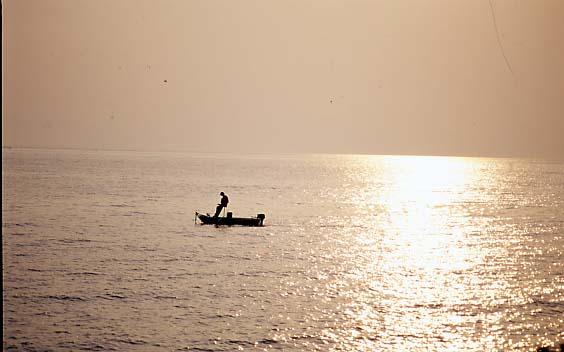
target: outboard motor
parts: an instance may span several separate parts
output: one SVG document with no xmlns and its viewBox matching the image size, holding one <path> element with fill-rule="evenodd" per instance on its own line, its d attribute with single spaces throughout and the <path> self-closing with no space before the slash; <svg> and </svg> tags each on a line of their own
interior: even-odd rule
<svg viewBox="0 0 564 352">
<path fill-rule="evenodd" d="M 260 220 L 259 225 L 259 226 L 263 226 L 263 222 L 265 218 L 265 214 L 257 214 L 257 219 L 259 219 Z"/>
</svg>

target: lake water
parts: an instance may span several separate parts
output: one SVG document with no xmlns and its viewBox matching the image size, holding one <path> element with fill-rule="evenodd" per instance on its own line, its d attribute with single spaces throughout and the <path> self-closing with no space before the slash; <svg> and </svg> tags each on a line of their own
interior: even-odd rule
<svg viewBox="0 0 564 352">
<path fill-rule="evenodd" d="M 527 351 L 564 342 L 564 161 L 388 156 L 265 155 L 202 154 L 4 149 L 2 153 L 2 215 L 4 351 L 233 351 L 238 350 L 333 351 Z M 213 213 L 221 191 L 227 192 L 234 217 L 266 213 L 265 228 L 195 226 L 194 211 Z"/>
</svg>

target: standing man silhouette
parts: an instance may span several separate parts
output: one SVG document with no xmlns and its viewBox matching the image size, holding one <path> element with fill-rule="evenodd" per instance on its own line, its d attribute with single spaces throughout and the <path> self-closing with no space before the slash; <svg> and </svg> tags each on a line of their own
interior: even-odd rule
<svg viewBox="0 0 564 352">
<path fill-rule="evenodd" d="M 224 192 L 220 192 L 221 197 L 220 204 L 218 204 L 216 208 L 216 212 L 214 216 L 215 218 L 219 217 L 220 214 L 223 208 L 227 208 L 229 201 L 228 197 Z"/>
</svg>

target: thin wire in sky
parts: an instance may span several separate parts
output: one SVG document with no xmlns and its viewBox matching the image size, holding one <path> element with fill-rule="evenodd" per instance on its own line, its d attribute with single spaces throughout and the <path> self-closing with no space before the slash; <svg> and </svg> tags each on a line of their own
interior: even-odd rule
<svg viewBox="0 0 564 352">
<path fill-rule="evenodd" d="M 503 44 L 502 42 L 497 24 L 495 12 L 492 0 L 488 0 L 489 2 L 490 7 L 492 15 L 494 27 L 495 27 L 496 34 L 498 45 L 499 47 L 507 67 L 511 73 L 512 77 L 515 78 L 515 75 L 511 65 L 506 55 Z"/>
</svg>

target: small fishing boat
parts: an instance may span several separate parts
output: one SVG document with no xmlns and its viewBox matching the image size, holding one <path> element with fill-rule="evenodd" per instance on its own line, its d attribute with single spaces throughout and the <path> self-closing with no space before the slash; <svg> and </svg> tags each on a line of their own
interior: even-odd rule
<svg viewBox="0 0 564 352">
<path fill-rule="evenodd" d="M 195 214 L 197 218 L 201 221 L 202 225 L 225 225 L 230 226 L 234 225 L 247 226 L 254 226 L 256 227 L 265 225 L 263 223 L 265 218 L 265 214 L 259 214 L 255 217 L 241 218 L 243 217 L 233 217 L 231 212 L 227 212 L 226 217 L 215 217 L 208 214 L 201 214 L 197 212 Z"/>
</svg>

